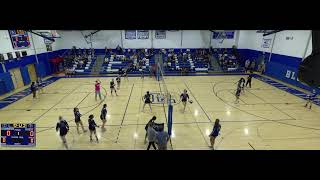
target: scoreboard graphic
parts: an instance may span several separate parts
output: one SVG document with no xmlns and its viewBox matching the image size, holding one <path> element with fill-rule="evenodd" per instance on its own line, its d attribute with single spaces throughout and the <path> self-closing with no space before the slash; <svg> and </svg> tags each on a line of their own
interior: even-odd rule
<svg viewBox="0 0 320 180">
<path fill-rule="evenodd" d="M 34 124 L 27 124 L 18 123 L 14 124 L 1 124 L 1 146 L 35 146 L 36 144 L 36 125 Z"/>
<path fill-rule="evenodd" d="M 20 49 L 29 48 L 30 46 L 30 41 L 29 36 L 27 31 L 21 30 L 9 30 L 9 33 L 13 48 L 16 49 Z"/>
</svg>

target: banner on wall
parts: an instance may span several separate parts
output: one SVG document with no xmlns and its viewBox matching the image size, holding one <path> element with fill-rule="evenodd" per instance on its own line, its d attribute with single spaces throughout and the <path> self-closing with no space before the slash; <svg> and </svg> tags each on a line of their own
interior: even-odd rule
<svg viewBox="0 0 320 180">
<path fill-rule="evenodd" d="M 235 31 L 228 31 L 226 30 L 222 32 L 213 32 L 212 35 L 212 39 L 234 39 L 234 37 Z"/>
<path fill-rule="evenodd" d="M 262 44 L 262 48 L 270 48 L 271 43 L 272 39 L 268 38 L 269 39 L 264 39 L 263 37 Z"/>
<path fill-rule="evenodd" d="M 136 39 L 136 30 L 126 30 L 125 33 L 125 39 Z"/>
<path fill-rule="evenodd" d="M 156 30 L 155 33 L 155 38 L 158 39 L 166 39 L 166 31 L 164 30 Z"/>
<path fill-rule="evenodd" d="M 149 39 L 149 30 L 137 30 L 137 35 L 138 39 Z"/>
</svg>

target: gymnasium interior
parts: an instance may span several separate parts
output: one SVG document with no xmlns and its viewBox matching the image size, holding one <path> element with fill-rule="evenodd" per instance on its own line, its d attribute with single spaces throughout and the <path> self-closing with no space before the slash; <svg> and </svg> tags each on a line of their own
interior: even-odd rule
<svg viewBox="0 0 320 180">
<path fill-rule="evenodd" d="M 148 146 L 146 139 L 146 125 L 152 117 L 156 116 L 155 125 L 169 134 L 166 150 L 320 150 L 320 121 L 319 80 L 312 79 L 319 76 L 308 68 L 317 52 L 319 33 L 311 30 L 0 30 L 0 108 L 1 142 L 0 150 L 146 150 Z M 77 130 L 73 108 L 79 108 L 84 129 L 88 129 L 88 118 L 92 114 L 97 125 L 96 132 L 98 141 L 90 141 L 90 131 Z M 64 144 L 56 127 L 60 115 L 68 124 L 69 128 Z M 247 80 L 250 75 L 253 81 L 237 96 L 237 84 L 241 78 Z M 211 137 L 216 119 L 220 121 L 221 128 L 212 147 Z M 121 78 L 121 86 L 117 87 L 117 95 L 111 93 L 110 84 L 111 80 L 116 81 L 117 76 Z M 107 105 L 105 130 L 100 127 L 102 123 L 100 115 L 103 104 Z M 97 98 L 95 94 L 95 81 L 101 81 L 101 99 Z M 38 87 L 34 98 L 30 87 L 33 82 L 41 81 L 42 86 Z M 151 94 L 151 110 L 145 103 L 145 95 L 147 91 Z M 189 96 L 185 108 L 180 95 L 186 90 Z"/>
</svg>

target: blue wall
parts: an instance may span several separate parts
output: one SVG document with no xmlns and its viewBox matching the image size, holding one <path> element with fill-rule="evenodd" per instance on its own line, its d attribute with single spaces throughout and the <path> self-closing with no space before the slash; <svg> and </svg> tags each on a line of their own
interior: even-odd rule
<svg viewBox="0 0 320 180">
<path fill-rule="evenodd" d="M 15 68 L 20 68 L 20 71 L 23 79 L 24 85 L 26 85 L 30 83 L 30 76 L 28 72 L 28 70 L 26 66 L 30 64 L 35 64 L 36 70 L 37 75 L 43 77 L 50 75 L 53 73 L 52 66 L 49 60 L 54 58 L 57 57 L 62 54 L 65 50 L 60 50 L 56 51 L 43 53 L 37 55 L 39 62 L 39 64 L 37 64 L 36 63 L 36 59 L 35 55 L 25 56 L 26 57 L 21 57 L 20 60 L 14 60 L 5 63 L 5 67 L 8 73 L 4 73 L 4 69 L 3 71 L 1 64 L 0 67 L 0 95 L 11 91 L 14 90 L 14 87 L 9 70 Z"/>
<path fill-rule="evenodd" d="M 0 90 L 1 88 L 0 93 L 1 93 L 0 95 L 11 91 L 14 89 L 14 85 L 9 72 L 5 73 L 1 73 L 0 76 Z"/>
<path fill-rule="evenodd" d="M 268 62 L 270 53 L 265 53 L 266 70 L 265 74 L 276 79 L 280 80 L 291 85 L 310 91 L 314 89 L 310 87 L 299 82 L 297 78 L 298 68 L 302 60 L 302 58 L 283 55 L 277 54 L 272 54 L 271 57 L 270 62 Z M 239 54 L 241 55 L 242 61 L 248 59 L 252 60 L 253 59 L 257 59 L 262 53 L 262 51 L 259 51 L 247 49 L 239 49 Z M 320 93 L 320 89 L 316 88 L 315 90 L 319 93 Z"/>
<path fill-rule="evenodd" d="M 20 69 L 21 75 L 25 86 L 26 85 L 27 85 L 31 82 L 27 66 L 23 66 L 25 67 L 20 67 Z"/>
<path fill-rule="evenodd" d="M 0 73 L 3 73 L 4 71 L 1 63 L 0 65 Z"/>
</svg>

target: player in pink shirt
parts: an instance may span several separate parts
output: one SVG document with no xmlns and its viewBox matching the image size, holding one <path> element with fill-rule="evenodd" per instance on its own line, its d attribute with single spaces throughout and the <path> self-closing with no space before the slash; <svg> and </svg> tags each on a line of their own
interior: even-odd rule
<svg viewBox="0 0 320 180">
<path fill-rule="evenodd" d="M 101 82 L 98 80 L 97 79 L 95 86 L 95 100 L 97 100 L 97 95 L 99 95 L 100 100 L 102 100 L 100 90 L 100 86 Z"/>
</svg>

